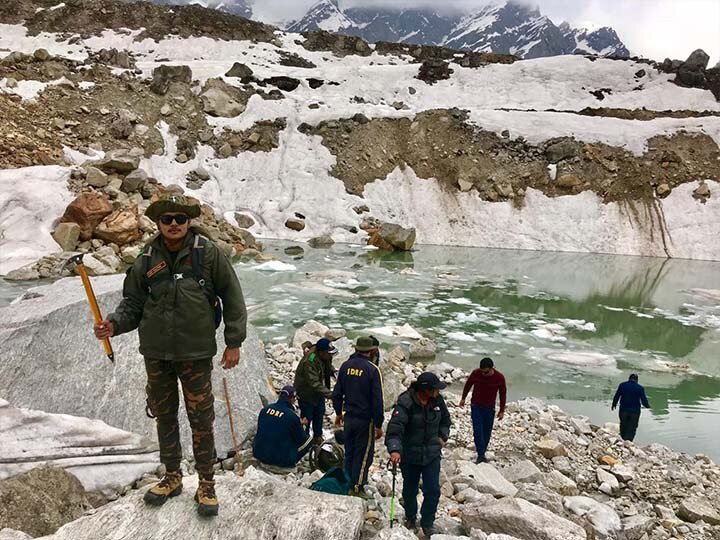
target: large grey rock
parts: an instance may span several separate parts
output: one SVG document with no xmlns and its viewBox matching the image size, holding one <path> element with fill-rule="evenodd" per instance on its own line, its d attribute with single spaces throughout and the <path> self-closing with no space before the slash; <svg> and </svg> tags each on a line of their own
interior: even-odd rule
<svg viewBox="0 0 720 540">
<path fill-rule="evenodd" d="M 655 519 L 641 514 L 629 517 L 622 520 L 623 531 L 628 540 L 639 540 L 655 526 Z"/>
<path fill-rule="evenodd" d="M 0 529 L 0 540 L 32 540 L 33 537 L 23 532 L 8 528 Z"/>
<path fill-rule="evenodd" d="M 494 466 L 488 463 L 483 463 L 477 464 L 469 462 L 460 462 L 458 469 L 458 473 L 465 481 L 468 484 L 480 493 L 488 493 L 495 496 L 513 496 L 518 492 L 514 485 L 503 477 Z M 458 482 L 462 480 L 458 479 Z"/>
<path fill-rule="evenodd" d="M 499 500 L 495 504 L 489 505 L 482 503 L 478 503 L 466 506 L 462 511 L 462 520 L 464 527 L 468 530 L 476 528 L 488 533 L 508 534 L 522 540 L 586 540 L 587 536 L 585 530 L 577 524 L 521 499 L 507 497 Z"/>
<path fill-rule="evenodd" d="M 53 238 L 64 251 L 73 251 L 77 245 L 80 237 L 81 229 L 79 225 L 75 223 L 67 222 L 65 223 L 59 223 L 52 235 Z"/>
<path fill-rule="evenodd" d="M 544 477 L 542 473 L 534 463 L 528 460 L 524 460 L 505 468 L 500 471 L 504 478 L 510 482 L 515 483 L 532 483 L 540 481 Z"/>
<path fill-rule="evenodd" d="M 720 512 L 709 499 L 701 496 L 692 496 L 682 500 L 677 513 L 680 518 L 686 521 L 694 523 L 701 520 L 712 525 L 720 525 Z"/>
<path fill-rule="evenodd" d="M 414 228 L 408 229 L 396 224 L 383 223 L 380 229 L 380 235 L 384 241 L 392 245 L 395 249 L 408 251 L 412 249 L 416 239 L 416 232 Z"/>
<path fill-rule="evenodd" d="M 221 505 L 219 515 L 212 519 L 198 519 L 192 495 L 197 487 L 197 476 L 185 477 L 183 494 L 168 501 L 160 511 L 143 503 L 141 490 L 99 509 L 96 513 L 73 522 L 45 540 L 94 540 L 100 538 L 116 540 L 175 540 L 181 538 L 205 539 L 262 540 L 288 539 L 299 540 L 342 540 L 359 538 L 364 519 L 363 502 L 356 498 L 325 494 L 287 484 L 267 474 L 250 467 L 243 477 L 224 475 L 216 477 L 216 490 Z"/>
<path fill-rule="evenodd" d="M 237 101 L 227 92 L 218 87 L 211 87 L 202 93 L 200 97 L 203 103 L 204 111 L 212 116 L 219 117 L 226 117 L 230 118 L 235 117 L 241 114 L 245 111 L 246 105 Z"/>
<path fill-rule="evenodd" d="M 92 317 L 79 278 L 67 278 L 50 285 L 32 289 L 32 296 L 0 310 L 0 348 L 2 355 L 0 366 L 0 395 L 16 406 L 100 419 L 110 425 L 155 439 L 155 422 L 145 415 L 145 392 L 146 376 L 142 357 L 138 352 L 137 331 L 112 339 L 116 359 L 114 364 L 109 363 L 100 344 L 92 335 Z M 220 455 L 232 447 L 226 408 L 223 402 L 222 378 L 227 377 L 236 432 L 241 442 L 254 432 L 258 412 L 265 402 L 275 400 L 275 393 L 270 386 L 263 347 L 254 329 L 248 327 L 248 338 L 242 348 L 240 365 L 229 372 L 218 368 L 213 371 L 213 386 L 216 397 L 216 414 L 215 431 L 217 448 Z M 92 279 L 102 313 L 106 315 L 116 307 L 120 300 L 123 275 Z M 190 430 L 181 404 L 180 419 L 183 447 L 187 453 L 191 449 Z M 224 351 L 222 325 L 218 332 L 218 351 Z"/>
<path fill-rule="evenodd" d="M 705 51 L 701 49 L 697 49 L 691 53 L 687 59 L 684 64 L 689 67 L 698 68 L 702 70 L 707 69 L 710 57 Z"/>
<path fill-rule="evenodd" d="M 620 518 L 617 513 L 613 509 L 606 505 L 588 497 L 582 496 L 574 496 L 565 498 L 564 505 L 568 510 L 581 517 L 585 517 L 592 525 L 595 530 L 605 536 L 609 535 L 615 531 L 620 530 L 622 526 Z"/>
<path fill-rule="evenodd" d="M 535 444 L 536 447 L 540 454 L 549 459 L 560 456 L 567 456 L 567 451 L 563 444 L 556 440 L 549 438 L 544 438 Z"/>
<path fill-rule="evenodd" d="M 243 63 L 235 62 L 228 72 L 225 73 L 225 77 L 235 77 L 240 78 L 242 82 L 250 82 L 253 78 L 253 73 L 252 69 Z"/>
<path fill-rule="evenodd" d="M 160 95 L 165 95 L 169 89 L 172 82 L 189 84 L 192 79 L 192 73 L 190 67 L 186 66 L 179 66 L 161 65 L 153 70 L 153 76 L 150 87 L 153 92 Z"/>
<path fill-rule="evenodd" d="M 77 478 L 60 468 L 46 467 L 39 467 L 9 479 L 0 481 L 0 529 L 9 528 L 24 532 L 36 537 L 53 533 L 63 525 L 78 518 L 91 507 L 83 487 Z"/>
<path fill-rule="evenodd" d="M 124 150 L 115 150 L 107 153 L 105 157 L 98 161 L 87 163 L 107 174 L 115 172 L 122 174 L 126 174 L 137 169 L 140 161 L 140 156 L 132 154 Z"/>
<path fill-rule="evenodd" d="M 524 499 L 553 513 L 560 514 L 563 512 L 563 500 L 561 496 L 555 492 L 540 484 L 520 484 L 516 497 Z"/>
<path fill-rule="evenodd" d="M 561 495 L 568 496 L 579 495 L 579 490 L 577 484 L 571 479 L 558 471 L 554 470 L 543 475 L 542 482 L 545 486 Z"/>
<path fill-rule="evenodd" d="M 111 427 L 101 421 L 67 415 L 52 414 L 33 410 L 16 408 L 0 398 L 0 480 L 23 473 L 42 465 L 48 465 L 65 469 L 76 477 L 87 491 L 101 492 L 107 495 L 117 491 L 141 478 L 143 474 L 153 472 L 157 468 L 158 456 L 155 443 L 148 438 Z"/>
<path fill-rule="evenodd" d="M 402 526 L 397 526 L 393 528 L 386 528 L 381 531 L 375 538 L 375 540 L 417 540 L 418 537 L 411 531 Z M 433 535 L 433 538 L 437 538 L 441 535 Z"/>
</svg>

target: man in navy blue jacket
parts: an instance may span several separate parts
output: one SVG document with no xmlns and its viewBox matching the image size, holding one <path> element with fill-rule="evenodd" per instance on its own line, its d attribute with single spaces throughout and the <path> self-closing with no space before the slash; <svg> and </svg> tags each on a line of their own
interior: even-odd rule
<svg viewBox="0 0 720 540">
<path fill-rule="evenodd" d="M 356 342 L 355 352 L 341 367 L 338 373 L 337 382 L 333 392 L 333 404 L 336 415 L 336 426 L 341 426 L 344 422 L 345 450 L 345 468 L 353 483 L 353 494 L 363 497 L 369 468 L 373 460 L 375 440 L 383 436 L 382 426 L 384 417 L 382 378 L 379 368 L 371 360 L 377 347 L 370 337 L 359 337 Z"/>
<path fill-rule="evenodd" d="M 613 399 L 612 406 L 613 411 L 620 402 L 619 414 L 620 424 L 620 435 L 623 440 L 633 441 L 637 431 L 642 405 L 646 408 L 650 408 L 645 392 L 644 387 L 638 383 L 638 375 L 631 374 L 628 381 L 621 383 L 618 388 Z"/>
<path fill-rule="evenodd" d="M 291 386 L 284 386 L 277 402 L 263 408 L 259 414 L 257 432 L 253 448 L 253 456 L 264 464 L 287 468 L 294 467 L 298 462 L 310 449 L 312 438 L 305 430 L 303 423 L 307 423 L 307 419 L 301 420 L 295 412 L 295 389 Z"/>
</svg>

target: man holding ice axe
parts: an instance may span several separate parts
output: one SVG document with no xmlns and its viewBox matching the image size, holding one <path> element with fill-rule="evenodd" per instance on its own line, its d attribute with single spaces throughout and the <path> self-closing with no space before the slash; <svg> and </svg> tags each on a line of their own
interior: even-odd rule
<svg viewBox="0 0 720 540">
<path fill-rule="evenodd" d="M 192 431 L 193 451 L 200 482 L 195 497 L 200 515 L 214 515 L 218 514 L 218 501 L 214 490 L 213 467 L 216 460 L 213 428 L 214 416 L 214 399 L 211 383 L 212 359 L 217 351 L 215 330 L 224 316 L 226 348 L 220 363 L 224 369 L 231 369 L 239 363 L 241 345 L 245 338 L 247 313 L 240 284 L 229 260 L 216 245 L 190 227 L 190 219 L 199 217 L 201 212 L 199 205 L 182 196 L 165 196 L 149 206 L 145 214 L 158 224 L 159 235 L 149 243 L 128 272 L 123 287 L 123 299 L 113 314 L 94 326 L 95 336 L 101 340 L 139 329 L 140 354 L 146 358 L 148 414 L 156 418 L 161 461 L 167 470 L 161 481 L 146 492 L 144 500 L 149 504 L 158 506 L 182 492 L 182 476 L 180 466 L 182 455 L 177 414 L 179 404 L 177 381 L 181 383 L 188 418 Z"/>
</svg>

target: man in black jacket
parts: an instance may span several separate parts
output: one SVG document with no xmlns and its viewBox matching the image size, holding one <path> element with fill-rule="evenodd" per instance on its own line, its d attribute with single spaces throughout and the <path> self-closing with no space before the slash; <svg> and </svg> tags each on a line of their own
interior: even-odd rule
<svg viewBox="0 0 720 540">
<path fill-rule="evenodd" d="M 447 387 L 432 373 L 426 372 L 421 374 L 408 390 L 400 395 L 388 426 L 385 441 L 392 463 L 400 465 L 403 478 L 403 500 L 406 516 L 406 526 L 411 529 L 416 529 L 417 497 L 420 480 L 422 478 L 424 500 L 421 509 L 421 526 L 426 537 L 430 538 L 434 532 L 433 528 L 440 495 L 440 464 L 442 449 L 449 437 L 451 422 L 449 411 L 439 391 Z"/>
<path fill-rule="evenodd" d="M 376 346 L 369 337 L 359 337 L 356 342 L 355 352 L 340 368 L 336 385 L 333 391 L 333 404 L 336 414 L 336 426 L 340 427 L 344 422 L 345 452 L 345 468 L 353 483 L 353 494 L 364 498 L 364 486 L 367 481 L 368 472 L 373 460 L 374 450 L 374 441 L 381 438 L 383 434 L 382 427 L 384 415 L 382 379 L 379 368 L 370 361 Z"/>
</svg>

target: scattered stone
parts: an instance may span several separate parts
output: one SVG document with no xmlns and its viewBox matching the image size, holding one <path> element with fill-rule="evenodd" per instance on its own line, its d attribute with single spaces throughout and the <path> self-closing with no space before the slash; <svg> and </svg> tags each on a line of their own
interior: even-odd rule
<svg viewBox="0 0 720 540">
<path fill-rule="evenodd" d="M 89 166 L 85 168 L 86 172 L 85 182 L 89 185 L 93 187 L 100 188 L 107 186 L 109 182 L 109 179 L 107 174 L 95 167 Z"/>
<path fill-rule="evenodd" d="M 235 213 L 234 217 L 238 227 L 244 229 L 250 228 L 256 224 L 253 218 L 245 214 Z"/>
<path fill-rule="evenodd" d="M 573 496 L 565 498 L 565 507 L 575 514 L 581 517 L 585 517 L 592 525 L 594 529 L 602 535 L 607 536 L 622 528 L 622 524 L 619 516 L 613 509 L 606 505 L 584 496 Z"/>
<path fill-rule="evenodd" d="M 153 77 L 149 88 L 155 93 L 161 95 L 165 95 L 168 91 L 172 83 L 179 83 L 190 84 L 192 80 L 192 72 L 189 66 L 179 66 L 161 65 L 153 70 Z"/>
<path fill-rule="evenodd" d="M 41 48 L 34 51 L 33 56 L 36 60 L 43 62 L 49 60 L 51 57 L 49 53 L 46 49 L 42 48 Z"/>
<path fill-rule="evenodd" d="M 449 62 L 439 59 L 430 59 L 424 61 L 421 66 L 418 74 L 416 78 L 431 85 L 439 81 L 449 79 L 454 71 L 450 66 Z"/>
<path fill-rule="evenodd" d="M 304 220 L 292 218 L 286 220 L 285 225 L 286 228 L 296 231 L 301 231 L 305 229 L 305 224 Z"/>
<path fill-rule="evenodd" d="M 561 161 L 578 156 L 581 152 L 581 147 L 579 143 L 573 139 L 569 138 L 565 138 L 548 146 L 545 151 L 545 155 L 550 163 L 555 164 Z"/>
<path fill-rule="evenodd" d="M 90 162 L 87 164 L 95 167 L 107 173 L 113 173 L 126 174 L 138 168 L 140 161 L 140 155 L 123 150 L 115 150 L 107 153 L 105 158 L 94 162 Z"/>
<path fill-rule="evenodd" d="M 412 342 L 409 348 L 410 359 L 417 359 L 434 358 L 437 350 L 437 346 L 435 342 L 428 338 L 422 338 L 416 341 Z"/>
<path fill-rule="evenodd" d="M 582 184 L 582 182 L 576 175 L 570 174 L 566 174 L 557 178 L 556 185 L 562 188 L 571 189 L 578 186 Z"/>
<path fill-rule="evenodd" d="M 108 199 L 102 194 L 98 193 L 88 193 L 79 196 L 67 207 L 60 221 L 64 223 L 70 222 L 77 223 L 80 227 L 80 240 L 84 241 L 92 238 L 93 232 L 102 220 L 112 212 L 112 206 Z"/>
<path fill-rule="evenodd" d="M 539 452 L 545 457 L 549 459 L 559 456 L 567 456 L 567 451 L 563 444 L 556 440 L 545 438 L 536 443 L 536 447 Z"/>
<path fill-rule="evenodd" d="M 253 80 L 253 70 L 243 63 L 235 62 L 229 71 L 224 75 L 227 77 L 233 77 L 241 79 L 241 82 L 247 83 Z"/>
<path fill-rule="evenodd" d="M 116 210 L 102 220 L 93 233 L 96 237 L 119 246 L 125 245 L 140 239 L 141 235 L 139 228 L 137 212 L 129 210 Z"/>
<path fill-rule="evenodd" d="M 543 474 L 534 463 L 528 460 L 523 460 L 500 471 L 505 479 L 513 483 L 534 483 L 542 480 Z"/>
<path fill-rule="evenodd" d="M 308 240 L 308 245 L 313 248 L 326 248 L 332 246 L 335 242 L 329 234 L 328 234 L 312 238 Z"/>
<path fill-rule="evenodd" d="M 291 92 L 298 88 L 300 84 L 300 80 L 291 77 L 283 76 L 275 76 L 264 80 L 263 82 L 271 85 L 275 86 L 282 91 Z"/>
<path fill-rule="evenodd" d="M 233 118 L 243 113 L 246 109 L 246 105 L 237 101 L 227 92 L 216 86 L 213 86 L 202 93 L 200 97 L 203 103 L 204 111 L 211 116 Z"/>
<path fill-rule="evenodd" d="M 607 471 L 602 468 L 598 468 L 596 471 L 598 481 L 601 487 L 604 485 L 610 488 L 610 493 L 616 492 L 619 488 L 619 483 L 616 477 Z M 600 490 L 602 491 L 607 493 L 607 490 Z"/>
<path fill-rule="evenodd" d="M 671 188 L 670 187 L 667 183 L 662 183 L 664 184 L 660 184 L 656 189 L 656 192 L 659 197 L 664 198 L 668 196 L 671 192 Z"/>
<path fill-rule="evenodd" d="M 677 515 L 682 519 L 689 522 L 694 523 L 699 521 L 703 521 L 712 525 L 720 525 L 720 513 L 710 500 L 704 497 L 698 495 L 685 498 L 680 503 Z"/>
<path fill-rule="evenodd" d="M 507 480 L 500 474 L 494 466 L 488 463 L 483 463 L 477 464 L 469 462 L 461 462 L 458 468 L 458 473 L 461 479 L 456 480 L 468 483 L 472 487 L 480 493 L 485 493 L 500 497 L 508 496 L 512 497 L 517 493 L 517 489 Z"/>
<path fill-rule="evenodd" d="M 414 228 L 408 229 L 396 224 L 386 223 L 382 223 L 379 228 L 372 232 L 368 241 L 368 244 L 387 250 L 396 250 L 407 251 L 411 250 L 415 242 L 416 236 L 416 232 Z"/>
<path fill-rule="evenodd" d="M 140 191 L 148 179 L 147 173 L 141 169 L 136 169 L 128 174 L 122 181 L 121 190 L 126 193 L 130 193 Z"/>
<path fill-rule="evenodd" d="M 693 192 L 693 197 L 697 199 L 703 200 L 708 198 L 712 195 L 708 185 L 704 181 L 700 181 L 699 185 Z"/>
<path fill-rule="evenodd" d="M 572 480 L 557 470 L 553 470 L 548 473 L 544 474 L 542 478 L 542 483 L 548 488 L 564 496 L 572 496 L 580 494 L 577 484 Z"/>
</svg>

